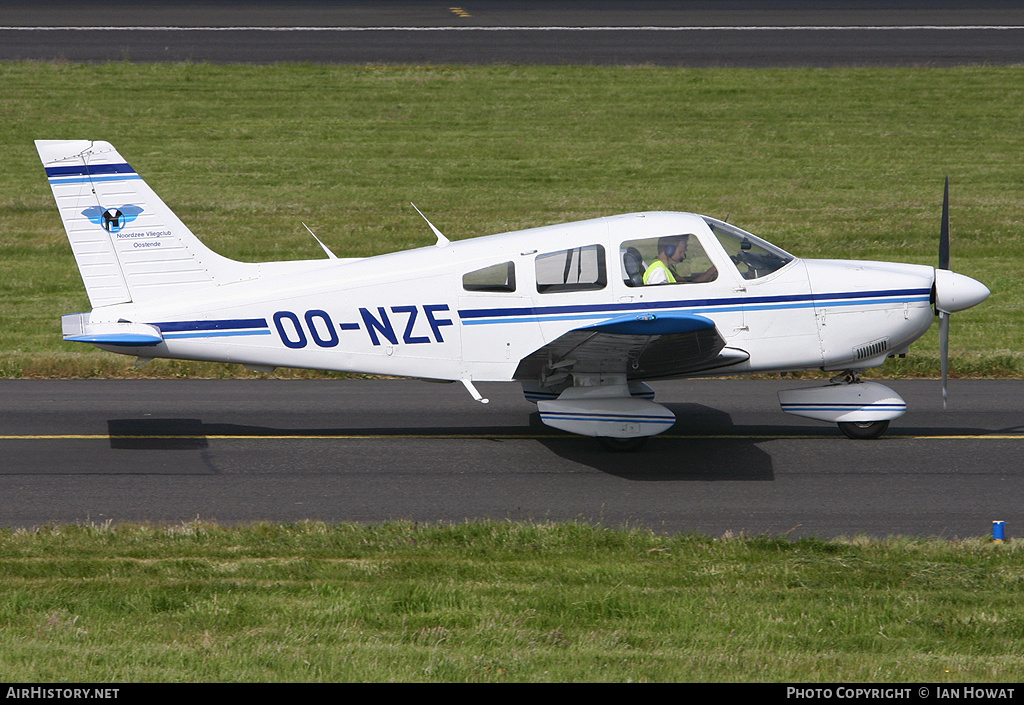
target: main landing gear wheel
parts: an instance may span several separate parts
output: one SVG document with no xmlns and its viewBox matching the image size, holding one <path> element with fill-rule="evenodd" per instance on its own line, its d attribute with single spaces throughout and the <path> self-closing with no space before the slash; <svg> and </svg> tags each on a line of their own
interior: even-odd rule
<svg viewBox="0 0 1024 705">
<path fill-rule="evenodd" d="M 887 429 L 889 425 L 889 420 L 884 421 L 864 422 L 838 422 L 839 429 L 848 437 L 852 439 L 875 439 L 881 436 Z"/>
<path fill-rule="evenodd" d="M 639 450 L 648 441 L 646 436 L 627 438 L 603 437 L 599 437 L 598 439 L 604 449 L 613 452 L 631 452 Z"/>
</svg>

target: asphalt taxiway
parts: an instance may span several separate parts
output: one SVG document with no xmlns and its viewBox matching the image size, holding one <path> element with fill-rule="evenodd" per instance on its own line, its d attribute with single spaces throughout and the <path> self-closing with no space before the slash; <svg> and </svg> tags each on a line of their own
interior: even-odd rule
<svg viewBox="0 0 1024 705">
<path fill-rule="evenodd" d="M 428 63 L 481 64 L 504 63 L 760 67 L 765 66 L 809 66 L 1014 64 L 1024 62 L 1024 8 L 1017 2 L 989 0 L 967 3 L 927 0 L 907 4 L 826 0 L 784 0 L 769 3 L 752 0 L 705 0 L 699 3 L 672 3 L 647 0 L 612 2 L 597 0 L 475 0 L 456 6 L 450 3 L 353 0 L 345 3 L 306 3 L 283 0 L 239 0 L 235 2 L 127 2 L 116 0 L 57 0 L 40 4 L 0 0 L 0 59 L 95 61 L 254 63 L 299 62 L 330 63 Z"/>
<path fill-rule="evenodd" d="M 893 381 L 911 408 L 879 441 L 849 441 L 832 425 L 787 416 L 778 409 L 777 390 L 820 383 L 788 380 L 694 380 L 657 383 L 658 400 L 677 413 L 677 425 L 636 453 L 607 453 L 592 439 L 567 435 L 544 426 L 516 384 L 481 384 L 488 406 L 472 401 L 462 387 L 411 380 L 2 380 L 0 392 L 0 527 L 103 521 L 176 522 L 198 519 L 225 522 L 322 520 L 330 522 L 506 520 L 574 520 L 675 532 L 774 534 L 827 537 L 858 535 L 986 536 L 994 519 L 1006 521 L 1008 535 L 1024 521 L 1019 500 L 1024 494 L 1024 380 L 953 380 L 950 408 L 943 412 L 937 380 Z"/>
</svg>

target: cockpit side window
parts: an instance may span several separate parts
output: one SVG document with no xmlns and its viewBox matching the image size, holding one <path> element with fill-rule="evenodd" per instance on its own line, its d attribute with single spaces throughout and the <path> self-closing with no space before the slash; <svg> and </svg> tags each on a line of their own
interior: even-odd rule
<svg viewBox="0 0 1024 705">
<path fill-rule="evenodd" d="M 665 284 L 700 283 L 714 281 L 717 277 L 717 271 L 697 237 L 690 234 L 681 234 L 625 241 L 620 246 L 623 280 L 627 286 L 634 287 Z"/>
<path fill-rule="evenodd" d="M 537 290 L 541 293 L 596 290 L 605 288 L 607 281 L 604 247 L 596 244 L 538 255 L 536 261 Z"/>
<path fill-rule="evenodd" d="M 734 226 L 705 216 L 704 219 L 738 269 L 744 279 L 757 279 L 777 271 L 793 260 L 793 256 L 763 240 Z"/>
<path fill-rule="evenodd" d="M 512 292 L 516 291 L 515 267 L 512 261 L 493 265 L 467 273 L 463 277 L 463 287 L 465 291 L 480 292 Z"/>
</svg>

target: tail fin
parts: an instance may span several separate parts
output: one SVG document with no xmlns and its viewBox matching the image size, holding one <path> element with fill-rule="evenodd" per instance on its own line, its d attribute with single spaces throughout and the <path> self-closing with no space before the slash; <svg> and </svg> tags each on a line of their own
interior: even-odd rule
<svg viewBox="0 0 1024 705">
<path fill-rule="evenodd" d="M 161 298 L 252 277 L 257 266 L 239 262 L 218 255 L 201 243 L 108 142 L 83 140 L 37 140 L 35 144 L 42 161 L 89 297 L 93 307 Z"/>
</svg>

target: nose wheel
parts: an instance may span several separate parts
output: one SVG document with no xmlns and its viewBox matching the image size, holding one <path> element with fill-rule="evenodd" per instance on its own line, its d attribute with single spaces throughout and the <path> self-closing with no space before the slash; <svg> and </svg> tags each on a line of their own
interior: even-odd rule
<svg viewBox="0 0 1024 705">
<path fill-rule="evenodd" d="M 887 429 L 889 425 L 889 420 L 882 421 L 860 422 L 838 422 L 839 429 L 849 438 L 854 439 L 875 439 L 881 436 Z"/>
<path fill-rule="evenodd" d="M 599 437 L 599 442 L 605 450 L 612 452 L 632 452 L 637 451 L 645 445 L 647 437 L 620 438 L 608 437 Z"/>
</svg>

